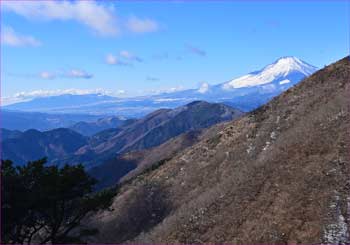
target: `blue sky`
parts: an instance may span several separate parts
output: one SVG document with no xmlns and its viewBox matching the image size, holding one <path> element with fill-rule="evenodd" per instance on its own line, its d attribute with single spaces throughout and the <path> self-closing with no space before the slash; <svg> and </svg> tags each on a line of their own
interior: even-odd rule
<svg viewBox="0 0 350 245">
<path fill-rule="evenodd" d="M 282 56 L 295 56 L 317 67 L 322 67 L 347 55 L 349 51 L 349 1 L 313 1 L 222 1 L 218 2 L 210 1 L 175 2 L 107 1 L 102 2 L 86 1 L 81 2 L 71 1 L 50 2 L 46 1 L 33 1 L 19 2 L 1 1 L 1 36 L 1 85 L 3 101 L 14 101 L 25 97 L 63 93 L 70 90 L 79 93 L 95 91 L 106 91 L 119 96 L 134 96 L 175 89 L 196 88 L 202 83 L 217 84 L 261 68 Z"/>
</svg>

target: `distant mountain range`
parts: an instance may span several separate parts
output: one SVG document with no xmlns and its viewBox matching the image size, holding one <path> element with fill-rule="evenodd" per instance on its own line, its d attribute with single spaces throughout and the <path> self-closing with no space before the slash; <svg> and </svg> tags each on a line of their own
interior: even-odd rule
<svg viewBox="0 0 350 245">
<path fill-rule="evenodd" d="M 174 108 L 191 102 L 197 100 L 203 100 L 218 103 L 224 103 L 243 111 L 250 111 L 260 106 L 268 101 L 275 96 L 286 90 L 317 70 L 317 68 L 302 61 L 295 57 L 282 57 L 273 63 L 259 70 L 221 84 L 215 85 L 204 84 L 198 89 L 192 89 L 169 93 L 164 93 L 156 95 L 124 99 L 99 94 L 77 95 L 64 95 L 41 98 L 37 98 L 30 101 L 13 104 L 4 107 L 4 109 L 11 110 L 36 112 L 82 114 L 91 114 L 98 115 L 105 114 L 129 117 L 141 117 L 151 112 L 161 108 Z"/>
<path fill-rule="evenodd" d="M 10 159 L 18 164 L 44 157 L 48 157 L 49 162 L 59 164 L 67 163 L 72 164 L 82 163 L 89 167 L 97 165 L 116 156 L 127 152 L 146 149 L 157 146 L 176 136 L 189 131 L 196 130 L 208 127 L 220 122 L 231 120 L 239 117 L 244 113 L 223 104 L 213 104 L 201 101 L 196 101 L 184 106 L 173 109 L 162 109 L 154 112 L 138 120 L 124 120 L 112 118 L 97 121 L 97 123 L 92 123 L 88 124 L 88 132 L 91 133 L 90 125 L 94 131 L 99 123 L 104 127 L 115 127 L 113 128 L 104 130 L 90 137 L 84 136 L 71 129 L 63 128 L 41 132 L 37 130 L 29 130 L 22 133 L 17 131 L 4 131 L 7 138 L 3 137 L 2 146 L 2 159 Z M 76 125 L 72 128 L 79 128 L 80 123 Z M 87 128 L 83 128 L 85 133 Z"/>
<path fill-rule="evenodd" d="M 3 138 L 2 143 L 1 159 L 10 159 L 19 165 L 23 164 L 29 161 L 46 157 L 50 160 L 58 158 L 62 158 L 71 154 L 72 154 L 80 148 L 88 143 L 88 138 L 72 130 L 64 128 L 61 128 L 43 132 L 34 129 L 28 130 L 22 133 L 18 133 L 18 131 L 11 132 L 12 137 Z M 12 134 L 16 132 L 16 136 Z M 7 135 L 11 135 L 8 132 Z"/>
<path fill-rule="evenodd" d="M 5 140 L 19 137 L 22 133 L 21 131 L 15 130 L 2 129 L 4 128 L 0 129 L 1 139 L 1 140 Z"/>
<path fill-rule="evenodd" d="M 23 131 L 31 129 L 35 129 L 40 131 L 47 130 L 64 127 L 74 127 L 74 125 L 80 122 L 90 123 L 91 122 L 95 122 L 99 119 L 104 117 L 100 115 L 74 114 L 56 114 L 36 112 L 9 111 L 3 108 L 0 113 L 1 115 L 0 127 L 11 130 L 18 130 Z"/>
<path fill-rule="evenodd" d="M 122 117 L 104 117 L 106 118 L 101 118 L 96 121 L 90 122 L 86 122 L 82 121 L 77 123 L 70 127 L 69 128 L 83 135 L 87 136 L 91 136 L 99 132 L 109 129 L 124 127 L 125 126 L 131 124 L 137 120 L 135 119 L 126 119 Z"/>
</svg>

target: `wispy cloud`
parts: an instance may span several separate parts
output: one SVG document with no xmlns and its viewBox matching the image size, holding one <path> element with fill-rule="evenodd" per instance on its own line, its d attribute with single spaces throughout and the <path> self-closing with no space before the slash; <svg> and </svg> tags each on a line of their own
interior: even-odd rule
<svg viewBox="0 0 350 245">
<path fill-rule="evenodd" d="M 46 71 L 44 71 L 40 73 L 39 76 L 40 78 L 45 79 L 55 79 L 56 77 L 56 75 L 54 73 Z"/>
<path fill-rule="evenodd" d="M 125 95 L 127 92 L 125 90 L 119 89 L 121 90 L 117 90 L 115 93 L 115 95 L 122 96 L 120 95 Z"/>
<path fill-rule="evenodd" d="M 66 94 L 77 95 L 96 94 L 101 94 L 105 95 L 110 94 L 110 92 L 100 88 L 96 89 L 83 89 L 69 88 L 71 89 L 66 89 L 46 90 L 36 90 L 23 92 L 19 92 L 15 94 L 14 93 L 14 97 L 28 98 L 41 97 L 45 97 L 61 95 Z"/>
<path fill-rule="evenodd" d="M 3 10 L 13 12 L 28 19 L 43 20 L 59 20 L 64 21 L 71 20 L 76 21 L 92 29 L 98 33 L 104 35 L 117 35 L 120 31 L 113 8 L 93 1 L 3 1 L 2 4 Z"/>
<path fill-rule="evenodd" d="M 98 34 L 105 36 L 115 36 L 123 32 L 144 33 L 155 32 L 159 30 L 159 25 L 157 21 L 149 18 L 141 18 L 134 16 L 128 18 L 124 18 L 116 15 L 116 11 L 113 5 L 101 3 L 103 1 L 70 1 L 66 0 L 60 1 L 32 1 L 18 0 L 16 1 L 5 1 L 1 2 L 3 10 L 12 12 L 31 20 L 49 21 L 53 20 L 66 21 L 75 21 L 91 29 Z"/>
<path fill-rule="evenodd" d="M 128 66 L 131 66 L 131 64 L 122 60 L 117 56 L 112 54 L 107 54 L 105 58 L 105 62 L 110 65 Z"/>
<path fill-rule="evenodd" d="M 53 80 L 51 79 L 62 78 L 68 78 L 85 79 L 89 79 L 93 77 L 93 75 L 92 74 L 80 69 L 71 69 L 71 70 L 60 72 L 54 72 L 46 71 L 40 72 L 38 76 L 42 79 Z"/>
<path fill-rule="evenodd" d="M 168 93 L 172 93 L 182 91 L 186 89 L 181 85 L 177 86 L 168 88 L 156 89 L 152 89 L 141 91 L 139 92 L 146 94 L 157 94 Z"/>
<path fill-rule="evenodd" d="M 126 26 L 128 30 L 134 33 L 144 33 L 155 32 L 159 30 L 159 25 L 155 20 L 149 19 L 147 18 L 143 19 L 133 16 L 129 18 L 126 23 Z"/>
<path fill-rule="evenodd" d="M 153 59 L 158 60 L 164 60 L 169 59 L 169 55 L 168 52 L 162 52 L 164 53 L 159 53 L 155 54 L 151 57 L 153 57 Z"/>
<path fill-rule="evenodd" d="M 139 63 L 143 62 L 143 59 L 129 51 L 125 50 L 121 50 L 118 55 L 111 54 L 111 53 L 106 55 L 105 60 L 106 63 L 110 65 L 130 66 L 132 66 L 134 62 L 139 62 Z"/>
<path fill-rule="evenodd" d="M 124 50 L 122 52 L 121 50 L 119 54 L 122 58 L 132 61 L 143 62 L 143 59 L 128 51 Z"/>
<path fill-rule="evenodd" d="M 201 56 L 203 57 L 207 55 L 206 51 L 204 51 L 204 50 L 194 46 L 190 44 L 186 44 L 185 46 L 188 52 L 189 52 L 196 55 Z"/>
<path fill-rule="evenodd" d="M 159 81 L 160 79 L 156 77 L 151 76 L 147 76 L 146 79 L 148 81 Z"/>
<path fill-rule="evenodd" d="M 42 43 L 35 38 L 31 36 L 23 35 L 16 32 L 15 32 L 13 28 L 8 26 L 4 26 L 1 33 L 1 44 L 17 47 L 24 46 L 40 46 L 41 44 Z"/>
<path fill-rule="evenodd" d="M 89 79 L 93 77 L 93 75 L 89 73 L 85 72 L 87 71 L 77 69 L 73 69 L 64 74 L 63 75 L 70 78 L 76 78 Z"/>
</svg>

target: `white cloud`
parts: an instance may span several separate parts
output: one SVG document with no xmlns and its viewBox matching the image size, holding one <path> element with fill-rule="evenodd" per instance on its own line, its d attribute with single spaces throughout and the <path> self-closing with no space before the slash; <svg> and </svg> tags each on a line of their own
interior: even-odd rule
<svg viewBox="0 0 350 245">
<path fill-rule="evenodd" d="M 105 59 L 105 60 L 107 64 L 112 64 L 110 65 L 115 64 L 117 63 L 117 57 L 111 54 L 108 54 Z"/>
<path fill-rule="evenodd" d="M 93 1 L 3 1 L 2 3 L 3 10 L 13 12 L 28 19 L 45 20 L 60 20 L 62 21 L 73 20 L 85 25 L 102 35 L 115 35 L 119 33 L 120 29 L 118 24 L 116 15 L 114 13 L 114 9 Z"/>
<path fill-rule="evenodd" d="M 159 81 L 160 79 L 156 77 L 151 76 L 147 76 L 146 79 L 148 81 Z"/>
<path fill-rule="evenodd" d="M 120 51 L 120 56 L 124 57 L 125 58 L 130 59 L 134 57 L 129 51 L 123 50 L 124 51 Z"/>
<path fill-rule="evenodd" d="M 30 20 L 51 21 L 55 20 L 64 21 L 75 21 L 88 27 L 97 33 L 104 36 L 112 36 L 120 34 L 124 31 L 135 33 L 144 33 L 155 32 L 159 30 L 159 24 L 154 20 L 147 18 L 142 19 L 135 16 L 130 17 L 125 19 L 117 16 L 114 7 L 105 3 L 100 3 L 103 1 L 72 1 L 64 0 L 60 1 L 56 0 L 38 1 L 33 1 L 18 0 L 14 1 L 2 1 L 1 4 L 3 10 L 13 12 Z"/>
<path fill-rule="evenodd" d="M 73 69 L 66 73 L 66 76 L 72 78 L 78 78 L 89 79 L 93 77 L 93 75 L 89 73 L 85 72 L 87 71 L 77 69 Z"/>
<path fill-rule="evenodd" d="M 167 89 L 166 90 L 165 92 L 168 93 L 176 92 L 184 90 L 184 87 L 180 85 L 178 86 Z"/>
<path fill-rule="evenodd" d="M 59 78 L 72 78 L 85 79 L 89 79 L 93 77 L 93 75 L 83 70 L 77 69 L 70 69 L 72 70 L 61 72 L 54 72 L 44 71 L 40 73 L 39 72 L 39 77 L 43 79 L 47 79 L 49 80 Z"/>
<path fill-rule="evenodd" d="M 210 88 L 209 84 L 205 82 L 203 82 L 200 87 L 199 86 L 198 92 L 204 94 L 208 92 Z"/>
<path fill-rule="evenodd" d="M 14 31 L 13 28 L 6 26 L 5 26 L 2 31 L 1 36 L 1 44 L 18 47 L 21 46 L 40 46 L 41 44 L 41 42 L 34 38 L 35 37 L 20 34 Z"/>
<path fill-rule="evenodd" d="M 128 30 L 134 33 L 142 33 L 155 32 L 159 30 L 159 24 L 155 21 L 151 19 L 141 19 L 134 16 L 131 16 L 127 21 L 126 26 Z"/>
<path fill-rule="evenodd" d="M 146 93 L 146 94 L 148 93 L 155 94 L 170 93 L 177 92 L 185 90 L 185 88 L 183 86 L 179 85 L 179 86 L 167 88 L 161 89 L 152 89 L 143 91 L 139 91 L 142 93 Z"/>
<path fill-rule="evenodd" d="M 125 95 L 126 93 L 126 91 L 124 90 L 117 90 L 116 93 L 118 95 Z"/>
<path fill-rule="evenodd" d="M 56 75 L 53 73 L 45 71 L 44 71 L 40 73 L 39 76 L 40 78 L 45 79 L 52 79 L 56 78 Z"/>
<path fill-rule="evenodd" d="M 159 99 L 155 99 L 154 101 L 159 103 L 161 102 L 165 102 L 180 101 L 184 99 L 182 98 L 161 98 Z"/>
<path fill-rule="evenodd" d="M 7 97 L 1 96 L 1 105 L 4 106 L 20 102 L 27 101 L 28 99 L 26 100 L 21 98 L 11 97 Z"/>
<path fill-rule="evenodd" d="M 66 94 L 77 95 L 98 94 L 102 95 L 115 96 L 121 96 L 126 94 L 126 90 L 118 90 L 114 91 L 106 90 L 101 88 L 93 89 L 81 89 L 72 88 L 68 89 L 45 90 L 44 90 L 24 91 L 16 93 L 12 96 L 6 97 L 2 97 L 1 100 L 2 105 L 7 105 L 19 102 L 28 101 L 35 98 L 40 98 L 44 97 L 57 96 Z"/>
<path fill-rule="evenodd" d="M 105 58 L 105 62 L 110 65 L 114 65 L 127 66 L 131 66 L 131 64 L 123 61 L 121 60 L 116 56 L 112 54 L 107 54 Z"/>
<path fill-rule="evenodd" d="M 128 51 L 124 50 L 120 51 L 119 55 L 125 59 L 133 61 L 142 62 L 143 60 L 139 57 Z"/>
<path fill-rule="evenodd" d="M 121 50 L 118 55 L 111 54 L 111 53 L 106 55 L 105 60 L 106 63 L 112 65 L 128 66 L 132 66 L 133 61 L 138 62 L 143 62 L 143 59 L 128 51 L 124 50 Z"/>
<path fill-rule="evenodd" d="M 112 93 L 108 91 L 100 88 L 96 89 L 83 89 L 69 88 L 71 89 L 66 89 L 46 90 L 37 90 L 25 92 L 20 92 L 16 93 L 13 97 L 20 98 L 28 98 L 43 97 L 56 96 L 65 94 L 78 95 L 95 94 L 99 94 L 106 95 Z"/>
<path fill-rule="evenodd" d="M 80 95 L 95 94 L 113 96 L 118 97 L 122 97 L 126 95 L 127 95 L 127 91 L 126 91 L 122 89 L 112 91 L 100 88 L 92 89 L 83 89 L 72 88 L 68 89 L 62 89 L 48 90 L 42 89 L 30 91 L 24 91 L 16 93 L 14 95 L 6 97 L 1 97 L 1 104 L 3 105 L 7 105 L 19 102 L 27 101 L 31 100 L 35 98 L 41 98 L 53 96 L 57 96 L 67 94 L 76 95 Z"/>
</svg>

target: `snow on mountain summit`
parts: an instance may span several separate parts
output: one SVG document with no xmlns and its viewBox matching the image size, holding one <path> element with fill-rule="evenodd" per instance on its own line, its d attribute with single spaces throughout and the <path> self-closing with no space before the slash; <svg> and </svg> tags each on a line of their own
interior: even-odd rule
<svg viewBox="0 0 350 245">
<path fill-rule="evenodd" d="M 317 68 L 304 62 L 296 57 L 289 56 L 287 57 L 283 57 L 259 71 L 247 74 L 222 85 L 223 89 L 229 90 L 230 89 L 248 87 L 261 85 L 273 82 L 277 80 L 285 80 L 287 76 L 293 73 L 297 73 L 302 74 L 305 76 L 309 76 L 310 75 L 317 70 Z"/>
</svg>

